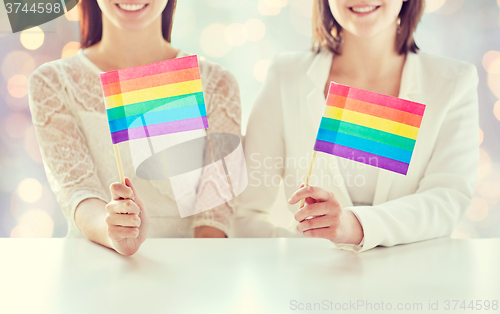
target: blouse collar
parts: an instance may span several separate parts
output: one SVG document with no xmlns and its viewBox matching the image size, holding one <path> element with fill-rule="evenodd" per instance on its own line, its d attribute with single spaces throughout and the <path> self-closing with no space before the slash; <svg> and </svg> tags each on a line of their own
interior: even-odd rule
<svg viewBox="0 0 500 314">
<path fill-rule="evenodd" d="M 80 49 L 77 54 L 77 57 L 91 69 L 94 73 L 99 74 L 104 72 L 106 72 L 102 70 L 94 63 L 84 54 L 83 49 Z M 178 52 L 175 58 L 185 57 L 189 55 L 185 52 L 179 49 L 177 49 Z"/>
</svg>

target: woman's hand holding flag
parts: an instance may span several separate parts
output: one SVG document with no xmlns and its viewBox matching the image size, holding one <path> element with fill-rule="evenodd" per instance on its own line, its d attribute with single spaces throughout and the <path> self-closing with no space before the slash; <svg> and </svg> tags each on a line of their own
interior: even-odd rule
<svg viewBox="0 0 500 314">
<path fill-rule="evenodd" d="M 294 217 L 299 223 L 296 229 L 307 237 L 325 238 L 335 243 L 358 244 L 363 240 L 363 230 L 361 225 L 354 213 L 348 210 L 343 209 L 337 200 L 334 194 L 319 187 L 315 186 L 307 186 L 301 185 L 300 189 L 295 192 L 291 197 L 288 202 L 293 205 L 300 201 L 301 199 L 305 199 L 305 206 L 299 209 Z"/>
<path fill-rule="evenodd" d="M 119 253 L 125 255 L 133 255 L 139 248 L 142 243 L 146 240 L 149 223 L 147 212 L 142 201 L 136 191 L 129 178 L 125 178 L 125 185 L 120 183 L 114 183 L 110 185 L 110 190 L 112 197 L 112 201 L 106 205 L 106 214 L 107 233 L 110 239 L 113 248 Z"/>
</svg>

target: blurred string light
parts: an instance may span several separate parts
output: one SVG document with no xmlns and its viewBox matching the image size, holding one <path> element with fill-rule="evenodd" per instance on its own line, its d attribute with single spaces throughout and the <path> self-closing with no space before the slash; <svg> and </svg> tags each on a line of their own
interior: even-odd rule
<svg viewBox="0 0 500 314">
<path fill-rule="evenodd" d="M 492 93 L 498 98 L 500 98 L 500 73 L 488 73 L 488 77 L 487 79 L 488 85 Z"/>
<path fill-rule="evenodd" d="M 492 74 L 496 74 L 500 73 L 500 52 L 498 51 L 491 50 L 486 53 L 483 57 L 482 62 L 484 68 L 488 73 Z"/>
<path fill-rule="evenodd" d="M 221 57 L 225 55 L 230 51 L 231 47 L 225 39 L 225 25 L 217 23 L 209 25 L 202 31 L 200 41 L 200 45 L 205 54 L 212 57 Z"/>
<path fill-rule="evenodd" d="M 41 208 L 46 212 L 50 214 L 54 214 L 54 210 L 59 208 L 56 204 L 55 196 L 51 189 L 48 185 L 41 185 L 41 189 L 40 196 L 37 201 L 31 202 L 27 202 L 21 199 L 18 193 L 12 193 L 10 203 L 10 210 L 13 217 L 17 218 L 27 211 L 33 208 Z"/>
<path fill-rule="evenodd" d="M 21 111 L 25 110 L 28 106 L 29 104 L 27 99 L 20 98 L 16 98 L 11 95 L 7 92 L 8 93 L 4 96 L 4 100 L 7 105 L 11 110 L 16 111 Z"/>
<path fill-rule="evenodd" d="M 41 198 L 42 194 L 42 186 L 38 180 L 34 178 L 27 178 L 20 182 L 17 189 L 17 193 L 20 199 L 27 203 L 32 203 L 36 202 Z"/>
<path fill-rule="evenodd" d="M 242 46 L 247 40 L 256 42 L 261 40 L 265 36 L 266 30 L 264 23 L 257 19 L 250 19 L 243 24 L 237 23 L 233 23 L 227 26 L 223 24 L 217 23 L 211 24 L 202 31 L 200 41 L 200 46 L 206 55 L 212 57 L 221 57 L 227 54 L 233 46 Z"/>
<path fill-rule="evenodd" d="M 428 13 L 435 12 L 445 4 L 446 0 L 426 0 L 425 3 L 425 12 Z M 451 1 L 455 1 L 457 0 L 453 0 Z"/>
<path fill-rule="evenodd" d="M 483 57 L 482 63 L 484 68 L 488 74 L 487 82 L 489 87 L 493 94 L 500 98 L 500 51 L 491 50 L 486 53 Z"/>
<path fill-rule="evenodd" d="M 20 40 L 22 45 L 27 49 L 31 50 L 35 50 L 42 46 L 44 42 L 44 38 L 45 36 L 43 31 L 40 27 L 36 26 L 22 31 L 20 35 Z"/>
<path fill-rule="evenodd" d="M 280 13 L 281 9 L 285 7 L 286 6 L 288 1 L 286 0 L 259 0 L 257 6 L 258 10 L 261 15 L 268 16 L 277 15 Z"/>
<path fill-rule="evenodd" d="M 224 33 L 224 37 L 229 45 L 234 46 L 240 46 L 244 44 L 247 40 L 248 36 L 247 33 L 248 33 L 246 28 L 244 25 L 237 23 L 233 23 L 228 26 L 225 29 Z"/>
<path fill-rule="evenodd" d="M 264 4 L 265 2 L 266 6 L 271 7 L 283 8 L 287 5 L 288 1 L 289 0 L 264 0 Z"/>
<path fill-rule="evenodd" d="M 30 121 L 26 118 L 25 114 L 15 113 L 9 116 L 6 120 L 5 127 L 7 134 L 11 137 L 15 139 L 19 139 L 24 137 L 28 128 L 30 124 Z"/>
<path fill-rule="evenodd" d="M 480 180 L 486 177 L 490 172 L 492 168 L 491 158 L 490 157 L 488 153 L 482 148 L 480 148 L 479 152 L 480 152 L 478 177 Z"/>
<path fill-rule="evenodd" d="M 471 206 L 466 213 L 468 218 L 473 221 L 477 221 L 476 222 L 484 220 L 487 217 L 489 209 L 489 205 L 488 204 L 484 199 L 475 197 L 477 198 L 472 198 L 472 202 Z"/>
<path fill-rule="evenodd" d="M 71 57 L 77 55 L 78 52 L 81 47 L 81 44 L 78 42 L 68 42 L 63 48 L 61 58 L 66 58 Z"/>
<path fill-rule="evenodd" d="M 36 207 L 43 207 L 44 211 L 51 215 L 54 214 L 54 209 L 60 210 L 60 206 L 56 206 L 57 204 L 54 193 L 53 192 L 49 185 L 42 185 L 42 196 L 36 205 Z"/>
<path fill-rule="evenodd" d="M 18 220 L 18 225 L 12 229 L 10 236 L 12 238 L 31 238 L 35 237 L 38 238 L 51 237 L 53 233 L 54 225 L 53 219 L 51 217 L 48 213 L 40 209 L 32 209 L 22 214 Z"/>
<path fill-rule="evenodd" d="M 499 100 L 495 103 L 494 107 L 494 111 L 493 109 L 495 117 L 500 121 L 500 100 Z"/>
<path fill-rule="evenodd" d="M 479 144 L 480 146 L 483 142 L 484 138 L 484 134 L 481 128 L 479 128 Z"/>
<path fill-rule="evenodd" d="M 12 51 L 6 55 L 2 62 L 1 72 L 5 80 L 7 80 L 13 76 L 17 74 L 23 75 L 29 77 L 36 68 L 36 64 L 34 59 L 27 52 L 23 51 Z"/>
<path fill-rule="evenodd" d="M 485 198 L 490 204 L 494 204 L 500 201 L 500 182 L 496 180 L 486 180 L 488 181 L 481 182 L 478 187 L 478 191 L 484 199 Z"/>
<path fill-rule="evenodd" d="M 449 1 L 445 1 L 443 5 L 436 11 L 436 13 L 449 15 L 454 13 L 459 10 L 462 6 L 464 4 L 465 0 L 451 0 Z"/>
<path fill-rule="evenodd" d="M 248 19 L 244 24 L 245 29 L 246 29 L 247 36 L 247 40 L 256 42 L 261 40 L 265 35 L 266 31 L 266 27 L 264 23 L 261 20 L 257 19 Z"/>
<path fill-rule="evenodd" d="M 21 98 L 27 95 L 28 91 L 28 79 L 26 76 L 22 75 L 15 75 L 9 79 L 7 85 L 7 87 L 9 94 L 16 98 Z"/>
<path fill-rule="evenodd" d="M 256 79 L 260 82 L 264 82 L 265 79 L 267 75 L 268 69 L 270 64 L 270 60 L 267 60 L 266 59 L 258 61 L 254 67 L 254 75 Z"/>
</svg>

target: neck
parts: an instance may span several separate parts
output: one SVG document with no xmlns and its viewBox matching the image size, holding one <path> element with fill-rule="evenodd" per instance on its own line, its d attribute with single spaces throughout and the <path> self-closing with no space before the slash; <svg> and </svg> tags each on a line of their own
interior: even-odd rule
<svg viewBox="0 0 500 314">
<path fill-rule="evenodd" d="M 396 71 L 400 71 L 404 63 L 405 55 L 399 55 L 396 49 L 396 30 L 382 33 L 372 38 L 361 38 L 346 32 L 343 36 L 342 53 L 334 58 L 335 62 L 332 63 L 332 71 L 350 77 L 364 78 L 367 80 L 376 80 L 391 75 Z"/>
<path fill-rule="evenodd" d="M 107 71 L 137 66 L 162 61 L 168 59 L 175 58 L 177 54 L 177 50 L 172 47 L 163 37 L 161 26 L 161 16 L 145 28 L 138 30 L 124 30 L 118 28 L 103 15 L 103 32 L 101 41 L 97 44 L 93 46 L 97 55 L 101 61 L 101 66 L 107 69 L 102 69 Z"/>
</svg>

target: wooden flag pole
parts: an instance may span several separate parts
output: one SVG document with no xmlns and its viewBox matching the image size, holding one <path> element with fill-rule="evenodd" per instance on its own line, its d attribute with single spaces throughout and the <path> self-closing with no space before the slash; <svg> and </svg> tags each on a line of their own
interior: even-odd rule
<svg viewBox="0 0 500 314">
<path fill-rule="evenodd" d="M 115 155 L 119 173 L 121 183 L 124 184 L 125 184 L 125 180 L 123 168 L 120 155 L 118 144 L 113 144 L 114 148 Z"/>
<path fill-rule="evenodd" d="M 309 186 L 309 182 L 314 166 L 317 151 L 313 151 L 309 168 L 304 186 Z M 302 199 L 300 203 L 299 208 L 300 209 L 304 206 L 305 202 L 305 199 Z"/>
</svg>

